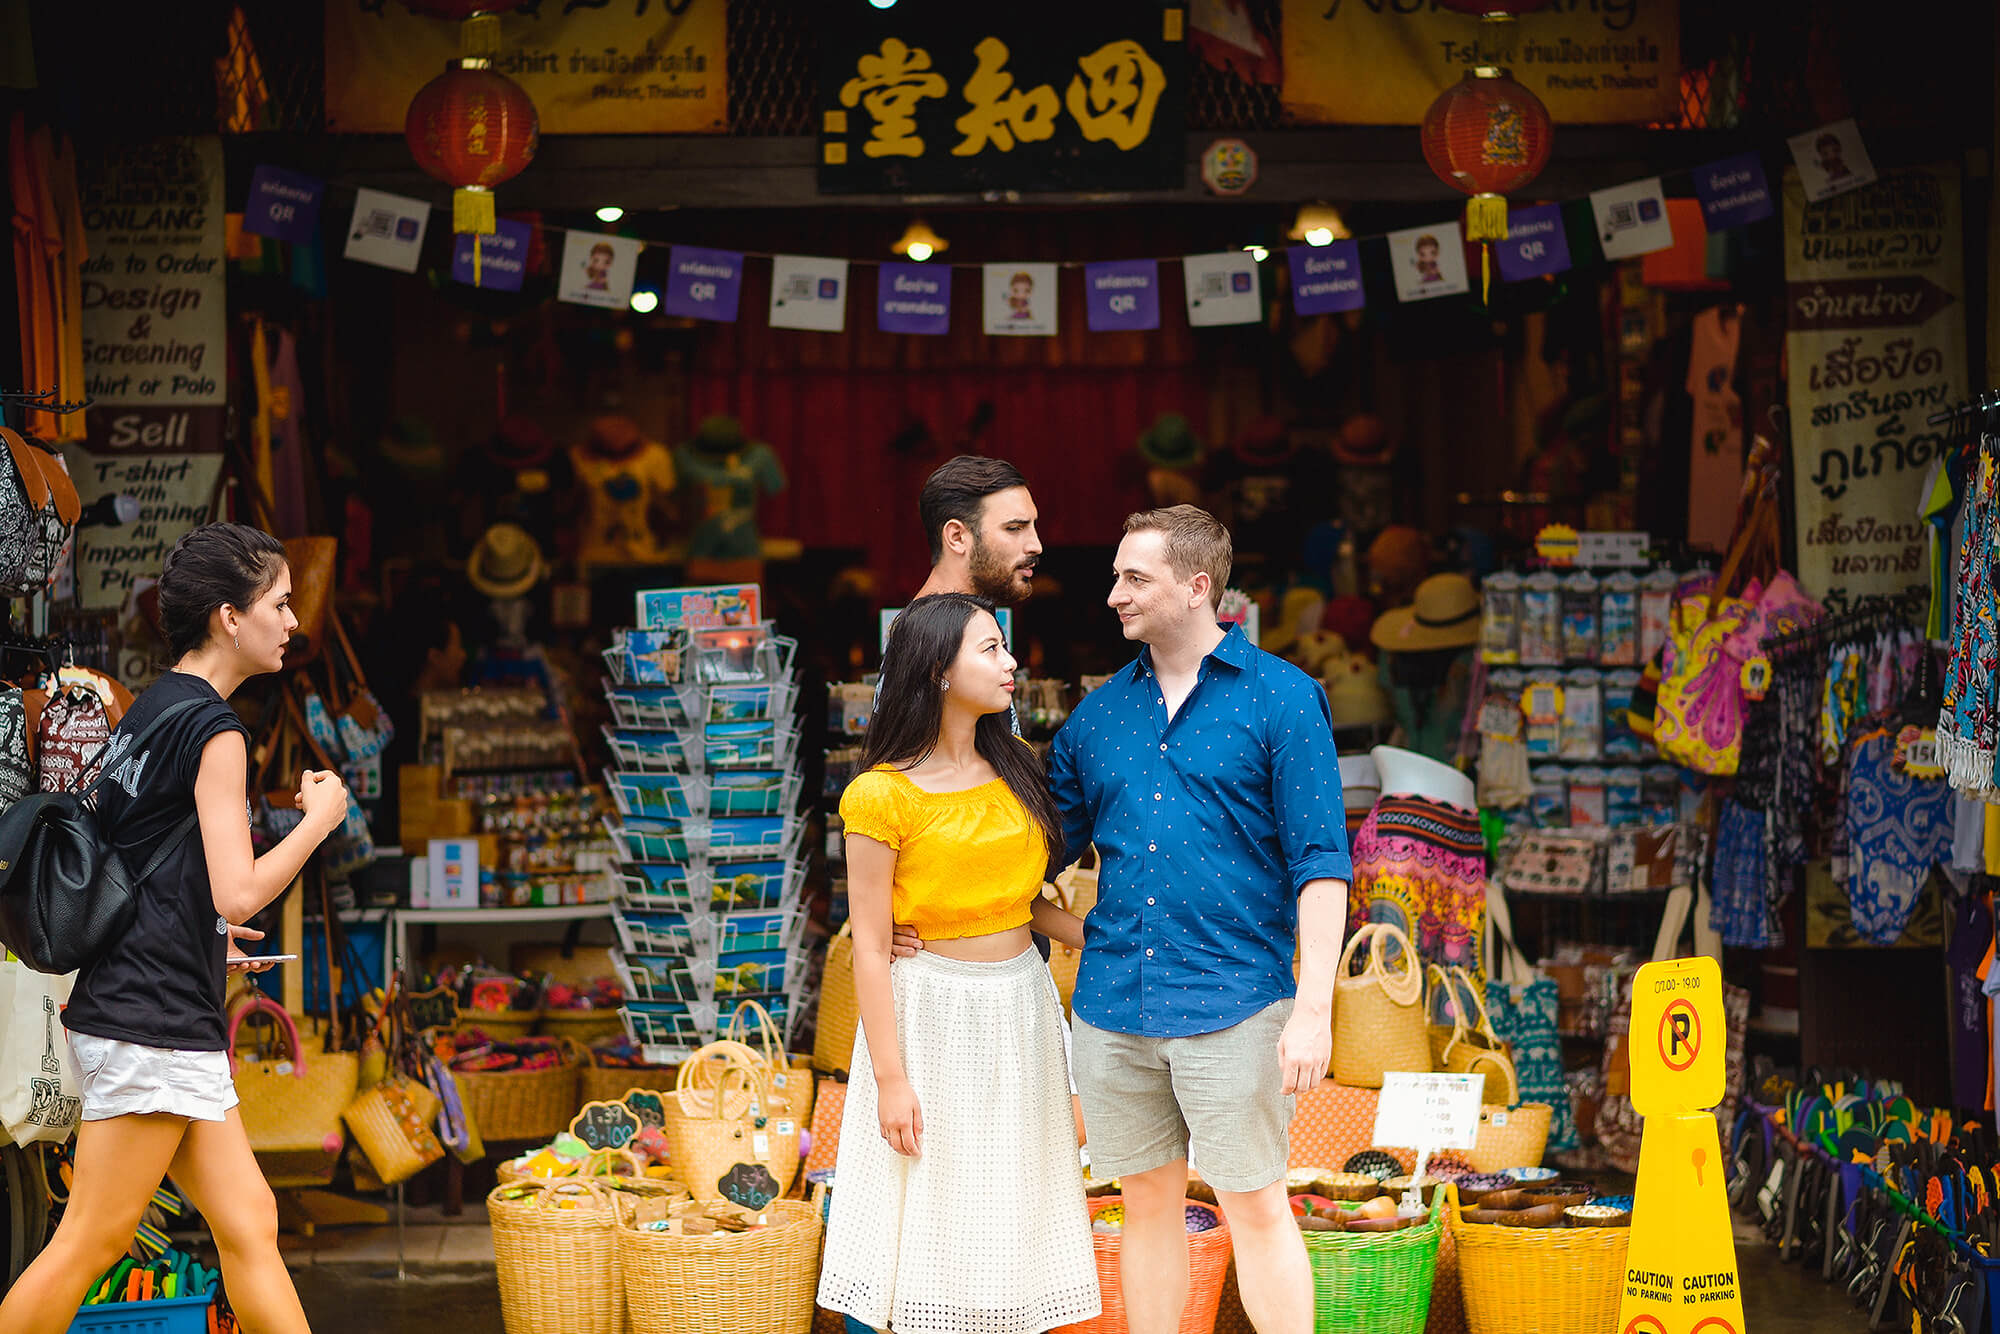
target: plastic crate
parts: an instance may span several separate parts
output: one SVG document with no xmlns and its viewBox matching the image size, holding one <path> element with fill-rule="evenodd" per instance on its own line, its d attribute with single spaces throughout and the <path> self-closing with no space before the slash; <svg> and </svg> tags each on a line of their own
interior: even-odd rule
<svg viewBox="0 0 2000 1334">
<path fill-rule="evenodd" d="M 111 1303 L 82 1307 L 69 1327 L 70 1334 L 205 1334 L 212 1293 L 194 1297 Z"/>
</svg>

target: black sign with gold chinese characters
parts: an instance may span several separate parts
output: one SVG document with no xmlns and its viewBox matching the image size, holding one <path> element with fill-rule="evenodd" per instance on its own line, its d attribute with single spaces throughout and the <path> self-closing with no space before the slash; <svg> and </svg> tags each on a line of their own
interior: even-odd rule
<svg viewBox="0 0 2000 1334">
<path fill-rule="evenodd" d="M 902 194 L 1013 191 L 1104 191 L 1177 189 L 1183 184 L 1187 66 L 1184 5 L 1148 0 L 1028 0 L 1004 5 L 955 0 L 905 0 L 882 12 L 859 0 L 825 0 L 820 4 L 819 181 L 821 192 Z"/>
</svg>

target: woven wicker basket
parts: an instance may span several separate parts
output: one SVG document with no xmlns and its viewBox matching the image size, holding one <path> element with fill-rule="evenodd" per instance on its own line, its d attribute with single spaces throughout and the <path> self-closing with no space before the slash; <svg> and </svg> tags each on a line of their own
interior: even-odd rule
<svg viewBox="0 0 2000 1334">
<path fill-rule="evenodd" d="M 1213 1334 L 1222 1291 L 1229 1271 L 1232 1250 L 1228 1225 L 1217 1210 L 1217 1227 L 1188 1236 L 1189 1282 L 1186 1304 L 1177 1334 Z M 1120 1265 L 1121 1232 L 1101 1233 L 1093 1230 L 1092 1243 L 1102 1304 L 1101 1313 L 1094 1319 L 1057 1328 L 1067 1334 L 1127 1334 L 1129 1323 L 1123 1298 Z M 1095 1197 L 1087 1201 L 1093 1218 L 1111 1206 L 1123 1206 L 1121 1195 Z"/>
<path fill-rule="evenodd" d="M 809 1201 L 775 1200 L 766 1214 L 773 1224 L 747 1233 L 688 1236 L 642 1230 L 639 1224 L 664 1212 L 655 1204 L 642 1205 L 617 1231 L 618 1258 L 633 1334 L 808 1334 L 812 1324 L 823 1230 L 822 1199 Z"/>
<path fill-rule="evenodd" d="M 402 1182 L 444 1156 L 444 1148 L 430 1128 L 440 1106 L 436 1097 L 425 1084 L 397 1074 L 358 1095 L 341 1114 L 375 1176 L 375 1185 L 386 1186 Z"/>
<path fill-rule="evenodd" d="M 1527 1329 L 1543 1334 L 1603 1334 L 1616 1328 L 1630 1229 L 1621 1228 L 1516 1228 L 1490 1224 L 1468 1224 L 1459 1216 L 1454 1191 L 1448 1222 L 1457 1248 L 1459 1276 L 1470 1334 L 1518 1334 Z"/>
<path fill-rule="evenodd" d="M 674 1096 L 667 1100 L 664 1130 L 676 1175 L 685 1182 L 698 1201 L 725 1199 L 724 1190 L 732 1178 L 763 1186 L 774 1196 L 788 1192 L 800 1166 L 800 1125 L 788 1118 L 772 1118 L 760 1129 L 752 1105 L 768 1105 L 770 1099 L 769 1072 L 755 1054 L 741 1044 L 727 1041 L 707 1045 L 681 1066 Z M 776 1187 L 755 1180 L 758 1167 L 767 1170 Z"/>
<path fill-rule="evenodd" d="M 677 1068 L 672 1066 L 656 1067 L 607 1067 L 591 1064 L 580 1069 L 579 1105 L 596 1101 L 620 1101 L 629 1090 L 640 1089 L 665 1093 L 673 1089 Z"/>
<path fill-rule="evenodd" d="M 1303 1234 L 1313 1277 L 1315 1334 L 1423 1334 L 1428 1320 L 1438 1250 L 1443 1231 L 1443 1199 L 1433 1202 L 1432 1217 L 1418 1226 L 1384 1234 L 1309 1232 Z"/>
<path fill-rule="evenodd" d="M 529 1036 L 535 1029 L 541 1018 L 541 1010 L 509 1010 L 500 1011 L 461 1010 L 457 1032 L 463 1033 L 476 1029 L 490 1038 L 501 1041 L 510 1041 Z"/>
<path fill-rule="evenodd" d="M 846 1072 L 850 1066 L 859 1022 L 859 1008 L 853 973 L 853 945 L 850 922 L 844 924 L 828 944 L 821 984 L 812 1062 L 815 1069 L 827 1073 Z"/>
<path fill-rule="evenodd" d="M 1553 1110 L 1549 1104 L 1525 1103 L 1511 1108 L 1495 1104 L 1483 1105 L 1475 1145 L 1467 1158 L 1476 1173 L 1497 1173 L 1519 1168 L 1540 1166 L 1546 1147 Z"/>
<path fill-rule="evenodd" d="M 625 1327 L 624 1289 L 617 1264 L 618 1221 L 630 1211 L 626 1200 L 596 1181 L 568 1178 L 556 1181 L 530 1181 L 498 1186 L 487 1198 L 503 1317 L 508 1334 L 541 1334 L 557 1330 L 567 1334 L 622 1334 Z"/>
<path fill-rule="evenodd" d="M 539 1030 L 543 1035 L 565 1037 L 585 1045 L 623 1032 L 623 1022 L 617 1010 L 589 1009 L 548 1009 L 541 1012 Z"/>
<path fill-rule="evenodd" d="M 743 1001 L 738 1006 L 723 1035 L 725 1039 L 742 1043 L 756 1051 L 770 1078 L 770 1091 L 766 1115 L 794 1120 L 801 1127 L 809 1126 L 814 1099 L 815 1082 L 810 1060 L 791 1057 L 785 1050 L 783 1035 L 767 1009 L 755 1001 Z"/>
<path fill-rule="evenodd" d="M 485 1143 L 551 1139 L 568 1125 L 579 1106 L 580 1064 L 571 1050 L 559 1065 L 533 1071 L 453 1072 L 464 1104 Z"/>
<path fill-rule="evenodd" d="M 1432 1060 L 1423 1004 L 1423 978 L 1414 948 L 1406 935 L 1389 923 L 1368 923 L 1355 932 L 1346 945 L 1336 972 L 1331 1076 L 1341 1085 L 1380 1089 L 1387 1071 L 1429 1072 Z M 1350 965 L 1357 949 L 1365 944 L 1369 950 L 1367 966 L 1362 975 L 1350 976 Z M 1391 971 L 1385 961 L 1385 947 L 1392 944 L 1400 948 L 1401 972 Z"/>
</svg>

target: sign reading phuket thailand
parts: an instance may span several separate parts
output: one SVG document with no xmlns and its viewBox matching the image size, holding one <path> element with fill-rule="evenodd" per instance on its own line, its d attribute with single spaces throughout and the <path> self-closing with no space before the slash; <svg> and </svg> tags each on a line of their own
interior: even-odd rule
<svg viewBox="0 0 2000 1334">
<path fill-rule="evenodd" d="M 1183 183 L 1187 66 L 1184 7 L 1152 0 L 1022 0 L 1006 7 L 928 3 L 878 11 L 855 5 L 828 6 L 818 34 L 821 59 L 817 111 L 820 146 L 819 185 L 823 193 L 887 193 L 1176 189 Z"/>
</svg>

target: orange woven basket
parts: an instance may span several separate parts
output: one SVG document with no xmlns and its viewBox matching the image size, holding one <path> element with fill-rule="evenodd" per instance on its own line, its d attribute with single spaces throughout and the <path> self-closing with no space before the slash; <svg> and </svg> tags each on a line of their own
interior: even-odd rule
<svg viewBox="0 0 2000 1334">
<path fill-rule="evenodd" d="M 1232 1251 L 1229 1229 L 1219 1210 L 1187 1199 L 1183 1206 L 1196 1205 L 1216 1213 L 1217 1227 L 1188 1237 L 1190 1276 L 1187 1302 L 1177 1334 L 1213 1334 L 1223 1287 L 1229 1270 Z M 1123 1232 L 1103 1233 L 1093 1231 L 1092 1242 L 1102 1303 L 1101 1314 L 1092 1320 L 1058 1328 L 1061 1334 L 1127 1334 L 1129 1328 L 1120 1279 L 1120 1249 Z M 1087 1200 L 1093 1219 L 1107 1208 L 1123 1205 L 1122 1196 L 1109 1195 Z"/>
</svg>

